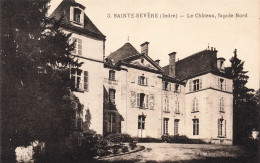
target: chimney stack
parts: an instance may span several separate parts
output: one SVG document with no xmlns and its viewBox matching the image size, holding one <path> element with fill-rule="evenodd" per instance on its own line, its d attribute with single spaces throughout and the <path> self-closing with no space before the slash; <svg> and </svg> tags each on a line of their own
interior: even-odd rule
<svg viewBox="0 0 260 163">
<path fill-rule="evenodd" d="M 169 54 L 169 75 L 170 77 L 175 78 L 175 66 L 176 52 L 173 52 Z"/>
<path fill-rule="evenodd" d="M 141 46 L 141 53 L 143 53 L 148 56 L 148 46 L 149 42 L 145 41 L 147 42 L 145 42 L 139 46 Z"/>
<path fill-rule="evenodd" d="M 160 60 L 158 59 L 156 60 L 154 61 L 159 65 Z"/>
</svg>

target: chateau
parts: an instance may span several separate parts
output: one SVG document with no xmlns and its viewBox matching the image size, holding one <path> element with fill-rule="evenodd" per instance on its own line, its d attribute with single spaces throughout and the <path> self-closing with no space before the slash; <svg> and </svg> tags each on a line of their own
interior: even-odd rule
<svg viewBox="0 0 260 163">
<path fill-rule="evenodd" d="M 217 57 L 217 50 L 213 48 L 201 51 L 181 60 L 176 61 L 177 52 L 173 52 L 169 54 L 169 65 L 161 67 L 158 60 L 154 60 L 149 57 L 149 42 L 142 43 L 139 51 L 128 42 L 105 58 L 105 44 L 106 38 L 98 29 L 84 12 L 85 7 L 73 0 L 63 0 L 53 13 L 49 16 L 58 19 L 64 16 L 61 28 L 65 33 L 72 33 L 71 41 L 75 43 L 75 49 L 71 54 L 78 58 L 80 62 L 84 62 L 80 69 L 71 68 L 71 77 L 74 94 L 79 98 L 80 102 L 84 105 L 83 112 L 75 115 L 76 119 L 75 124 L 77 128 L 82 128 L 82 122 L 85 121 L 85 115 L 88 109 L 92 117 L 90 128 L 94 130 L 99 134 L 106 135 L 110 133 L 127 133 L 134 137 L 147 137 L 160 138 L 163 134 L 176 135 L 185 135 L 192 139 L 201 139 L 208 142 L 222 144 L 232 144 L 233 135 L 233 105 L 232 80 L 225 73 L 224 60 L 226 59 Z"/>
</svg>

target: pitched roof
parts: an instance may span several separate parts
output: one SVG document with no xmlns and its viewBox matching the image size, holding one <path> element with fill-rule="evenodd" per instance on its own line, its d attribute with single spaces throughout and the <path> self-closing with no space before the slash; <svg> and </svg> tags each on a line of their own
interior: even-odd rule
<svg viewBox="0 0 260 163">
<path fill-rule="evenodd" d="M 217 67 L 217 51 L 213 50 L 203 50 L 203 51 L 196 53 L 183 59 L 176 62 L 176 78 L 181 80 L 190 78 L 197 75 L 207 72 L 212 71 L 216 72 L 220 72 Z M 164 67 L 163 68 L 165 74 L 169 74 L 169 65 L 168 65 Z"/>
<path fill-rule="evenodd" d="M 84 12 L 84 28 L 76 27 L 70 24 L 70 6 L 78 6 L 84 9 L 85 7 L 82 5 L 78 3 L 77 3 L 73 0 L 63 0 L 60 4 L 49 17 L 52 18 L 59 19 L 63 16 L 62 15 L 64 16 L 62 24 L 66 26 L 65 27 L 70 29 L 80 31 L 87 34 L 91 34 L 91 36 L 97 36 L 98 38 L 105 39 L 105 37 L 98 29 Z"/>
<path fill-rule="evenodd" d="M 116 63 L 121 60 L 135 55 L 140 55 L 140 53 L 129 43 L 125 43 L 123 46 L 114 52 L 111 53 L 107 58 L 114 61 L 114 63 Z"/>
</svg>

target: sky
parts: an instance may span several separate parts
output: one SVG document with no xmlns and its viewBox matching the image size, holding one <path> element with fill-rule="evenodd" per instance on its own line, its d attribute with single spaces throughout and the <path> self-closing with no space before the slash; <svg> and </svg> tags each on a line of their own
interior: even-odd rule
<svg viewBox="0 0 260 163">
<path fill-rule="evenodd" d="M 257 89 L 259 89 L 260 77 L 260 21 L 260 1 L 258 0 L 163 0 L 77 0 L 75 1 L 82 4 L 86 7 L 85 12 L 92 21 L 97 27 L 106 37 L 105 55 L 107 56 L 121 47 L 128 41 L 139 51 L 141 50 L 140 46 L 145 40 L 149 42 L 149 55 L 153 60 L 160 59 L 160 67 L 169 64 L 169 58 L 168 54 L 174 51 L 177 52 L 176 59 L 179 60 L 198 52 L 204 50 L 208 47 L 214 47 L 218 52 L 217 56 L 226 58 L 225 66 L 230 66 L 229 60 L 233 55 L 234 49 L 237 49 L 238 58 L 245 62 L 244 69 L 248 71 L 249 79 L 247 87 Z M 60 4 L 62 0 L 51 0 L 49 14 Z M 133 17 L 122 17 L 121 14 L 133 14 Z M 205 15 L 213 15 L 213 18 L 201 18 Z M 168 15 L 172 15 L 172 18 L 162 18 L 163 15 Z M 141 14 L 146 14 L 146 17 L 136 17 Z M 222 15 L 233 16 L 224 19 Z M 244 17 L 237 17 L 236 14 L 246 16 Z M 147 16 L 148 12 L 150 15 L 149 19 Z"/>
</svg>

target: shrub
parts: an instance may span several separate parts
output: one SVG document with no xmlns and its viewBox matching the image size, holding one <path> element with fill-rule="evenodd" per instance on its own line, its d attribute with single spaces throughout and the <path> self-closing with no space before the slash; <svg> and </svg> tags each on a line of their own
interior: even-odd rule
<svg viewBox="0 0 260 163">
<path fill-rule="evenodd" d="M 168 135 L 163 135 L 162 137 L 162 141 L 169 143 L 177 143 L 192 144 L 203 144 L 207 143 L 203 141 L 204 140 L 196 139 L 190 139 L 184 135 L 176 135 L 172 136 Z"/>
<path fill-rule="evenodd" d="M 124 146 L 122 149 L 122 151 L 123 153 L 128 152 L 129 152 L 129 151 L 128 147 Z"/>
<path fill-rule="evenodd" d="M 117 148 L 113 148 L 112 152 L 113 150 L 113 154 L 118 154 L 119 153 L 119 149 Z"/>
<path fill-rule="evenodd" d="M 129 144 L 130 147 L 133 151 L 137 146 L 137 142 L 135 141 L 131 141 Z"/>
<path fill-rule="evenodd" d="M 129 142 L 133 140 L 132 139 L 130 135 L 126 134 L 117 133 L 115 134 L 110 134 L 107 136 L 106 137 L 107 140 L 111 142 L 116 144 L 120 144 L 125 142 Z"/>
</svg>

